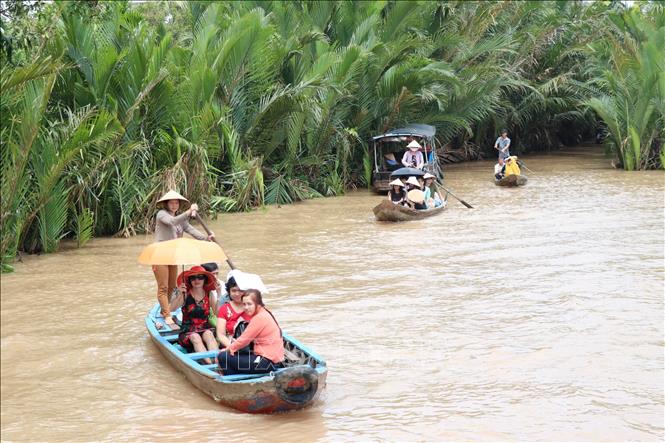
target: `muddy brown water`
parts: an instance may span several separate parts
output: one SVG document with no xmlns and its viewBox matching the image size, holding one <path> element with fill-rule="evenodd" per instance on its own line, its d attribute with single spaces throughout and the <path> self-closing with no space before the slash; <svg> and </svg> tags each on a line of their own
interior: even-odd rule
<svg viewBox="0 0 665 443">
<path fill-rule="evenodd" d="M 138 264 L 135 258 L 152 237 L 92 240 L 86 247 L 44 256 L 27 257 L 14 273 L 1 276 L 1 428 L 3 441 L 342 441 L 524 440 L 657 441 L 664 438 L 664 174 L 658 171 L 635 173 L 612 170 L 598 150 L 576 149 L 554 155 L 525 158 L 534 172 L 526 188 L 502 189 L 491 183 L 491 162 L 471 163 L 447 168 L 446 185 L 476 208 L 470 211 L 450 198 L 449 209 L 437 217 L 400 224 L 375 223 L 371 210 L 380 197 L 363 192 L 249 213 L 224 215 L 210 223 L 238 268 L 261 274 L 272 292 L 266 299 L 283 327 L 326 359 L 329 366 L 328 384 L 319 402 L 304 411 L 272 416 L 252 416 L 220 406 L 195 388 L 168 364 L 146 335 L 142 319 L 154 302 L 154 282 L 149 268 Z"/>
</svg>

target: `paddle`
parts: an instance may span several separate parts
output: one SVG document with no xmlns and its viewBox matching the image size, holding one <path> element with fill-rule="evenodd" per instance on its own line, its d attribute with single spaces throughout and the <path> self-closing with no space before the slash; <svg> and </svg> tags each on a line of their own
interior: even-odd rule
<svg viewBox="0 0 665 443">
<path fill-rule="evenodd" d="M 473 205 L 472 207 L 470 204 L 463 200 L 458 197 L 448 189 L 446 188 L 437 180 L 438 186 L 445 190 L 447 193 L 451 195 L 455 198 L 461 203 L 465 206 L 470 209 L 473 209 Z"/>
<path fill-rule="evenodd" d="M 212 235 L 212 233 L 210 230 L 197 213 L 195 217 L 199 222 L 202 226 L 208 235 Z M 228 256 L 226 261 L 229 266 L 232 270 L 236 269 L 232 262 Z M 221 246 L 221 244 L 215 238 L 215 242 Z"/>
<path fill-rule="evenodd" d="M 536 175 L 536 173 L 525 165 L 525 164 L 522 160 L 518 160 L 517 162 L 520 167 L 522 167 L 528 171 L 532 174 Z"/>
</svg>

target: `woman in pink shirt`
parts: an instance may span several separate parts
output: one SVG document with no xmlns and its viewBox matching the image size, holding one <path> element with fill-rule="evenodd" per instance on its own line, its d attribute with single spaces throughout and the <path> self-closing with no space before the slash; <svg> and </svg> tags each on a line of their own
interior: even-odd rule
<svg viewBox="0 0 665 443">
<path fill-rule="evenodd" d="M 230 346 L 218 355 L 218 361 L 224 375 L 269 373 L 283 367 L 284 355 L 283 339 L 280 327 L 272 314 L 264 305 L 260 291 L 253 289 L 246 291 L 242 298 L 245 312 L 251 316 L 248 326 L 238 339 L 231 342 Z M 236 352 L 244 347 L 253 342 L 253 352 Z"/>
</svg>

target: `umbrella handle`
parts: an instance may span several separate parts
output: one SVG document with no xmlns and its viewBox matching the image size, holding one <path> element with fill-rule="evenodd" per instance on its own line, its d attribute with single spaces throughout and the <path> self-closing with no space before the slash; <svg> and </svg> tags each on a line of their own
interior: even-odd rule
<svg viewBox="0 0 665 443">
<path fill-rule="evenodd" d="M 202 226 L 206 232 L 209 236 L 213 234 L 197 213 L 195 217 Z M 234 265 L 228 256 L 226 261 L 229 266 L 232 270 L 236 269 Z M 215 238 L 215 242 L 221 247 L 222 245 Z"/>
</svg>

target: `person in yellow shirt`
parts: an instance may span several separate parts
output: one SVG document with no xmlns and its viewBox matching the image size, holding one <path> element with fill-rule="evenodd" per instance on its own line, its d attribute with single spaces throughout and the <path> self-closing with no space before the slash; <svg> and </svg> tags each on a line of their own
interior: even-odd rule
<svg viewBox="0 0 665 443">
<path fill-rule="evenodd" d="M 519 166 L 517 162 L 517 157 L 515 156 L 511 156 L 505 159 L 505 176 L 514 175 L 521 175 L 521 171 Z"/>
</svg>

